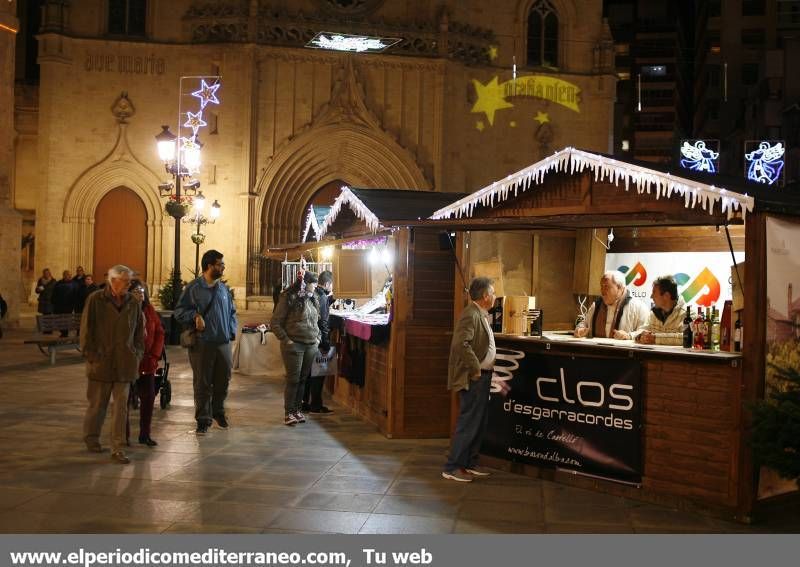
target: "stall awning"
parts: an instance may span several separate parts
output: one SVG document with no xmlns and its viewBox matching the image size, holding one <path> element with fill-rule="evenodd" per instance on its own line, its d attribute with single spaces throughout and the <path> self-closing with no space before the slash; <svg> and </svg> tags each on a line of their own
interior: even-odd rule
<svg viewBox="0 0 800 567">
<path fill-rule="evenodd" d="M 310 240 L 318 240 L 320 233 L 320 226 L 330 211 L 330 206 L 310 205 L 307 213 L 306 220 L 303 231 L 300 238 L 301 242 L 306 242 Z"/>
<path fill-rule="evenodd" d="M 343 209 L 349 209 L 356 218 L 365 223 L 367 232 L 375 233 L 391 224 L 402 224 L 403 220 L 412 221 L 428 218 L 437 209 L 464 196 L 464 194 L 395 189 L 368 189 L 343 187 L 324 220 L 320 224 L 319 240 L 323 238 L 332 230 Z"/>
<path fill-rule="evenodd" d="M 676 172 L 664 171 L 645 165 L 622 160 L 609 156 L 568 147 L 546 158 L 435 211 L 430 218 L 436 220 L 471 217 L 477 207 L 493 207 L 528 190 L 535 190 L 547 176 L 554 173 L 581 174 L 588 169 L 594 176 L 595 181 L 607 182 L 624 187 L 627 192 L 633 187 L 640 198 L 657 199 L 682 199 L 686 208 L 698 207 L 710 213 L 714 212 L 715 207 L 729 218 L 740 212 L 742 216 L 754 209 L 755 201 L 749 194 L 732 191 L 716 185 L 713 177 L 704 176 L 702 181 L 684 169 Z"/>
</svg>

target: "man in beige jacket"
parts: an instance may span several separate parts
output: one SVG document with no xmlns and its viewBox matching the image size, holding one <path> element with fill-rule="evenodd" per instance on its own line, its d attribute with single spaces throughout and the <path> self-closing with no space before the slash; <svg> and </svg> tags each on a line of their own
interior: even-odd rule
<svg viewBox="0 0 800 567">
<path fill-rule="evenodd" d="M 108 271 L 108 286 L 91 294 L 87 299 L 82 315 L 80 339 L 81 350 L 87 361 L 86 368 L 88 380 L 87 391 L 88 406 L 84 420 L 84 440 L 89 450 L 98 453 L 102 451 L 99 439 L 110 399 L 113 395 L 111 440 L 112 444 L 112 460 L 125 465 L 131 461 L 125 454 L 127 406 L 130 384 L 137 379 L 139 364 L 144 351 L 144 325 L 141 305 L 128 291 L 133 271 L 124 265 L 116 265 Z"/>
<path fill-rule="evenodd" d="M 478 467 L 478 456 L 484 434 L 488 425 L 488 404 L 492 373 L 496 351 L 494 337 L 487 320 L 488 310 L 494 305 L 495 295 L 492 279 L 477 276 L 470 283 L 469 294 L 472 301 L 463 311 L 453 333 L 448 368 L 448 389 L 459 391 L 459 415 L 451 443 L 450 455 L 442 473 L 442 478 L 460 482 L 470 482 L 476 477 L 489 476 L 488 472 Z"/>
</svg>

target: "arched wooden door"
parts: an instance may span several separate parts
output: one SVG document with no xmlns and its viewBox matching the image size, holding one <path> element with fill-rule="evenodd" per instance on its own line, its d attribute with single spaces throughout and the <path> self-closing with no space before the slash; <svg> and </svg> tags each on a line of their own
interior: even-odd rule
<svg viewBox="0 0 800 567">
<path fill-rule="evenodd" d="M 124 187 L 117 187 L 106 194 L 99 203 L 95 213 L 94 246 L 93 270 L 96 282 L 100 282 L 110 267 L 120 263 L 136 271 L 142 280 L 146 280 L 147 254 L 147 217 L 144 203 L 135 193 Z"/>
</svg>

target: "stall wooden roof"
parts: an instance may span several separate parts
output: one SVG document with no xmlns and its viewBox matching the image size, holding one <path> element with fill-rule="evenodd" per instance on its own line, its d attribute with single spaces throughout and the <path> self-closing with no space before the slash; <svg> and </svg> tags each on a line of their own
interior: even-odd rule
<svg viewBox="0 0 800 567">
<path fill-rule="evenodd" d="M 438 209 L 465 195 L 460 194 L 398 189 L 368 189 L 343 187 L 339 195 L 334 202 L 328 214 L 320 226 L 320 239 L 329 234 L 339 234 L 352 229 L 355 219 L 365 222 L 367 232 L 376 233 L 390 224 L 399 225 L 406 221 L 426 219 Z"/>
<path fill-rule="evenodd" d="M 397 226 L 426 219 L 437 209 L 457 199 L 464 197 L 464 193 L 447 193 L 401 189 L 371 189 L 343 187 L 339 195 L 331 207 L 320 207 L 313 204 L 315 216 L 307 215 L 304 242 L 277 244 L 266 247 L 262 252 L 262 256 L 274 259 L 282 259 L 286 256 L 298 256 L 321 247 L 342 244 L 359 239 L 368 234 L 390 233 L 390 226 Z M 313 229 L 317 241 L 305 242 L 312 232 L 309 223 L 312 227 L 315 221 L 318 227 Z M 323 209 L 327 209 L 327 213 L 322 219 L 317 214 Z"/>
<path fill-rule="evenodd" d="M 800 215 L 800 197 L 791 190 L 765 186 L 727 177 L 695 173 L 683 169 L 671 170 L 655 164 L 623 160 L 607 155 L 571 148 L 565 148 L 551 156 L 491 184 L 434 212 L 428 220 L 406 224 L 468 229 L 505 230 L 540 228 L 581 228 L 626 226 L 691 225 L 740 223 L 747 213 L 755 209 Z"/>
<path fill-rule="evenodd" d="M 306 220 L 303 231 L 301 235 L 301 242 L 307 242 L 311 237 L 315 240 L 319 240 L 320 226 L 329 212 L 331 206 L 310 205 L 307 213 Z"/>
</svg>

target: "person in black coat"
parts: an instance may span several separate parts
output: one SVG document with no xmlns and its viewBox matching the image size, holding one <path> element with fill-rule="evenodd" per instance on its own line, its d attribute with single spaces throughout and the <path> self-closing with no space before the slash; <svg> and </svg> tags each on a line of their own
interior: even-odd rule
<svg viewBox="0 0 800 567">
<path fill-rule="evenodd" d="M 69 270 L 64 270 L 62 279 L 55 283 L 52 296 L 53 312 L 57 314 L 65 314 L 74 313 L 78 296 L 78 290 L 76 285 Z M 69 331 L 65 329 L 60 332 L 62 337 L 66 337 Z"/>
<path fill-rule="evenodd" d="M 75 313 L 82 313 L 86 301 L 89 295 L 98 289 L 98 286 L 94 282 L 92 274 L 86 274 L 83 279 L 83 284 L 78 286 L 77 293 L 77 299 L 75 305 Z"/>
<path fill-rule="evenodd" d="M 317 287 L 315 291 L 319 302 L 320 312 L 318 323 L 320 331 L 320 337 L 319 352 L 324 355 L 328 354 L 330 347 L 329 310 L 334 298 L 332 293 L 333 285 L 332 271 L 326 270 L 320 273 Z M 324 414 L 332 413 L 332 410 L 323 405 L 322 394 L 325 376 L 311 376 L 306 381 L 302 409 L 311 413 Z"/>
</svg>

